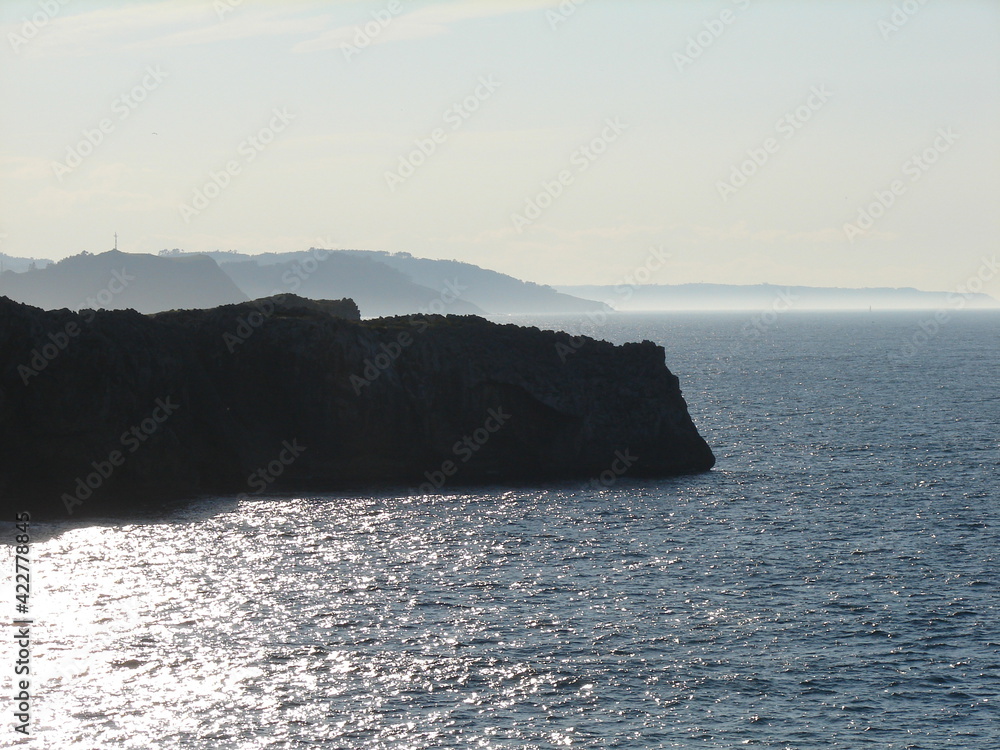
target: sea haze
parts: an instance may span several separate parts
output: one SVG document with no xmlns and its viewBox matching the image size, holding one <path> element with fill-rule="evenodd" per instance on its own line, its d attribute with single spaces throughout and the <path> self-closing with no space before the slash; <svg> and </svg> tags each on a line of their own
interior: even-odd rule
<svg viewBox="0 0 1000 750">
<path fill-rule="evenodd" d="M 204 500 L 145 520 L 37 525 L 34 665 L 41 683 L 32 721 L 44 747 L 193 748 L 607 748 L 898 748 L 992 750 L 1000 745 L 1000 667 L 998 462 L 1000 313 L 952 312 L 935 330 L 931 313 L 621 314 L 611 316 L 503 318 L 622 342 L 650 339 L 663 345 L 699 429 L 717 453 L 718 467 L 708 474 L 653 482 L 617 477 L 538 487 L 445 488 L 440 496 L 410 496 L 406 491 L 350 496 Z"/>
</svg>

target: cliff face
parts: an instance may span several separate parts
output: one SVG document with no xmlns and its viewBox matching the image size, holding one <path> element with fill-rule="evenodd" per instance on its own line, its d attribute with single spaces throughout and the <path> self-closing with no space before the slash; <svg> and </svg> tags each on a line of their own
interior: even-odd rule
<svg viewBox="0 0 1000 750">
<path fill-rule="evenodd" d="M 0 298 L 0 495 L 7 510 L 29 510 L 47 516 L 83 515 L 129 508 L 149 500 L 200 495 L 332 490 L 357 483 L 399 483 L 420 494 L 463 483 L 579 477 L 609 480 L 621 474 L 660 476 L 709 470 L 715 458 L 692 424 L 675 378 L 665 366 L 663 349 L 649 342 L 621 346 L 545 331 L 493 324 L 476 317 L 413 316 L 362 322 L 352 301 L 316 302 L 288 296 L 207 310 L 179 311 L 146 316 L 130 311 L 44 311 Z"/>
</svg>

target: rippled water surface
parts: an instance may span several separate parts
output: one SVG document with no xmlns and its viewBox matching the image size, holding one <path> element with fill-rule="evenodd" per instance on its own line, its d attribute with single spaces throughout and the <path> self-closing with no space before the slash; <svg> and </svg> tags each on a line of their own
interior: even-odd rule
<svg viewBox="0 0 1000 750">
<path fill-rule="evenodd" d="M 892 361 L 927 315 L 913 314 L 785 315 L 753 334 L 746 315 L 627 316 L 602 324 L 561 318 L 529 321 L 618 341 L 648 338 L 663 344 L 699 427 L 716 451 L 720 465 L 710 474 L 666 480 L 447 491 L 439 497 L 373 496 L 204 501 L 144 521 L 35 525 L 34 660 L 40 682 L 33 720 L 36 748 L 534 748 L 583 748 L 1000 748 L 1000 667 L 998 462 L 1000 316 L 958 315 L 908 358 Z"/>
</svg>

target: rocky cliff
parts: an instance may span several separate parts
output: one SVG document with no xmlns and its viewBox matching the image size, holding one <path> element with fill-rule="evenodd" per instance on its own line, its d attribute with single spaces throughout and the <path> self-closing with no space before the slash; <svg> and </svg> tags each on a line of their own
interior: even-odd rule
<svg viewBox="0 0 1000 750">
<path fill-rule="evenodd" d="M 709 470 L 715 457 L 692 423 L 674 375 L 665 366 L 663 349 L 649 342 L 621 346 L 537 329 L 494 324 L 477 317 L 410 316 L 361 322 L 353 301 L 317 302 L 287 296 L 205 310 L 174 311 L 147 316 L 131 311 L 45 311 L 0 298 L 0 496 L 5 514 L 27 509 L 44 516 L 64 517 L 116 511 L 150 501 L 201 495 L 331 491 L 364 483 L 392 483 L 421 494 L 460 484 L 577 477 L 660 476 Z"/>
</svg>

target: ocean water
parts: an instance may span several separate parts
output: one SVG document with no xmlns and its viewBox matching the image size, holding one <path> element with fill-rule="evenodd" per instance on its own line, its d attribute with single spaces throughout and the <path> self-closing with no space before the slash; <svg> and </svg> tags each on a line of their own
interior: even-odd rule
<svg viewBox="0 0 1000 750">
<path fill-rule="evenodd" d="M 650 339 L 663 344 L 699 428 L 717 453 L 718 467 L 708 474 L 657 481 L 575 482 L 534 487 L 446 488 L 440 496 L 415 498 L 402 491 L 360 496 L 204 500 L 143 519 L 34 525 L 32 746 L 43 748 L 837 748 L 1000 748 L 1000 442 L 1000 314 L 954 313 L 935 331 L 929 313 L 619 315 L 605 322 L 552 317 L 514 320 L 618 341 Z M 2 743 L 14 741 L 8 700 Z M 11 695 L 11 666 L 3 670 L 5 695 Z"/>
</svg>

